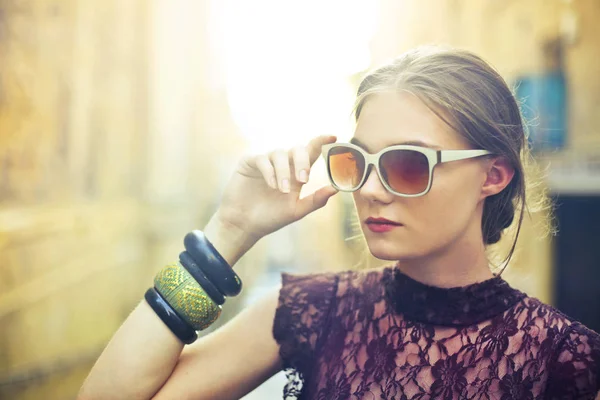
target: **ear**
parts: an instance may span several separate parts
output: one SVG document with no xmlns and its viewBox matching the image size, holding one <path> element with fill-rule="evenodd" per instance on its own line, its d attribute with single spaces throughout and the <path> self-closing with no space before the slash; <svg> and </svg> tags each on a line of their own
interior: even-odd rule
<svg viewBox="0 0 600 400">
<path fill-rule="evenodd" d="M 505 157 L 499 156 L 490 159 L 488 163 L 486 163 L 486 178 L 481 189 L 481 198 L 483 199 L 501 192 L 505 188 L 509 185 L 514 176 L 515 172 L 514 168 L 513 168 Z"/>
</svg>

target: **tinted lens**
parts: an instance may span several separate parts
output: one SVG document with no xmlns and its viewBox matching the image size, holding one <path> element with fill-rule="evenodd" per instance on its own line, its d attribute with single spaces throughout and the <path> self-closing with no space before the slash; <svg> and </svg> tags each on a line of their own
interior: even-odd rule
<svg viewBox="0 0 600 400">
<path fill-rule="evenodd" d="M 342 190 L 353 190 L 357 188 L 364 173 L 365 165 L 365 160 L 361 153 L 352 148 L 339 146 L 329 150 L 328 157 L 328 166 L 330 173 L 330 177 L 334 184 Z"/>
<path fill-rule="evenodd" d="M 384 179 L 392 189 L 399 193 L 406 194 L 419 194 L 426 190 L 429 180 L 429 168 L 427 156 L 419 152 L 411 150 L 393 150 L 383 154 L 380 160 L 380 168 Z"/>
</svg>

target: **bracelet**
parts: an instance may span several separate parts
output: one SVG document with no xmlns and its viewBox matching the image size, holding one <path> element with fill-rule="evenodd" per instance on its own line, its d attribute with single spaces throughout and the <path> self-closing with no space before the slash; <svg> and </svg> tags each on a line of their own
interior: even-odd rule
<svg viewBox="0 0 600 400">
<path fill-rule="evenodd" d="M 156 288 L 150 287 L 146 292 L 144 297 L 150 306 L 158 316 L 178 339 L 185 344 L 191 344 L 198 338 L 197 334 L 191 326 L 182 319 L 155 289 Z"/>
<path fill-rule="evenodd" d="M 205 275 L 187 251 L 183 251 L 185 252 L 180 253 L 179 259 L 181 264 L 190 274 L 206 292 L 209 297 L 218 305 L 222 305 L 225 301 L 225 298 L 214 285 Z"/>
<path fill-rule="evenodd" d="M 202 330 L 211 325 L 219 316 L 222 308 L 213 301 L 199 284 L 181 264 L 178 262 L 166 266 L 154 277 L 154 285 L 156 289 L 178 314 L 190 325 L 197 331 Z"/>
<path fill-rule="evenodd" d="M 206 276 L 217 288 L 224 296 L 235 296 L 240 293 L 242 286 L 242 281 L 229 265 L 213 246 L 206 238 L 203 232 L 199 230 L 194 230 L 186 235 L 184 239 L 184 244 L 187 251 Z"/>
</svg>

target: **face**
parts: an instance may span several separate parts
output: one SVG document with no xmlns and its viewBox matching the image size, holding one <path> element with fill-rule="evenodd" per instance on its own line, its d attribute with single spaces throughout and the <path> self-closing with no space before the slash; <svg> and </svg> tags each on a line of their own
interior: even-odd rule
<svg viewBox="0 0 600 400">
<path fill-rule="evenodd" d="M 481 240 L 481 214 L 484 197 L 481 190 L 488 176 L 484 157 L 439 164 L 434 168 L 431 190 L 423 196 L 410 198 L 400 197 L 388 192 L 382 184 L 376 172 L 372 167 L 363 186 L 353 195 L 360 222 L 370 250 L 375 257 L 386 260 L 412 260 L 438 253 L 464 239 Z M 369 153 L 375 153 L 391 145 L 421 142 L 421 146 L 431 147 L 437 150 L 454 150 L 471 149 L 465 140 L 415 96 L 407 92 L 395 93 L 390 92 L 371 95 L 366 101 L 361 111 L 354 136 L 355 141 Z M 367 224 L 366 220 L 371 217 L 390 220 L 401 225 L 388 228 Z"/>
</svg>

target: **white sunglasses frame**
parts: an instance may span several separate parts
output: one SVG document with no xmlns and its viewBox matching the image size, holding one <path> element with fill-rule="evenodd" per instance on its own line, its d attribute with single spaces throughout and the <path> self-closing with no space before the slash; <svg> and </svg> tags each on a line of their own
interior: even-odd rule
<svg viewBox="0 0 600 400">
<path fill-rule="evenodd" d="M 389 192 L 397 196 L 404 197 L 419 197 L 428 193 L 431 189 L 433 177 L 433 171 L 436 165 L 443 163 L 473 158 L 494 154 L 486 150 L 437 150 L 425 147 L 410 145 L 395 145 L 387 147 L 374 154 L 369 153 L 361 147 L 350 143 L 333 143 L 322 146 L 322 155 L 326 164 L 329 179 L 333 187 L 340 191 L 347 192 L 353 192 L 359 190 L 364 184 L 370 170 L 370 166 L 373 165 L 381 183 Z M 406 194 L 398 192 L 391 188 L 387 182 L 382 177 L 379 164 L 380 159 L 383 154 L 395 150 L 409 150 L 416 151 L 426 156 L 429 167 L 428 183 L 426 188 L 423 192 L 415 194 Z M 336 185 L 332 178 L 328 159 L 329 151 L 337 147 L 350 148 L 359 152 L 365 159 L 365 166 L 363 174 L 358 185 L 352 189 L 343 189 Z"/>
</svg>

